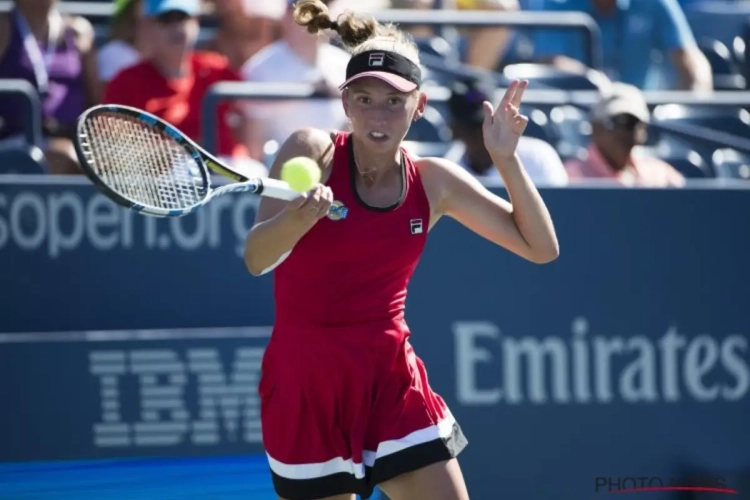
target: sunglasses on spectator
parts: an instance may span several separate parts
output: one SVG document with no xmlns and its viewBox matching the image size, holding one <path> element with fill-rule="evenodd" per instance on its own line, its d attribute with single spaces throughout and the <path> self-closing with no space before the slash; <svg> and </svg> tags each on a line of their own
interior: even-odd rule
<svg viewBox="0 0 750 500">
<path fill-rule="evenodd" d="M 634 116 L 629 114 L 622 114 L 611 117 L 611 121 L 613 128 L 619 128 L 626 129 L 631 131 L 636 129 L 640 125 L 644 123 L 641 120 Z"/>
<path fill-rule="evenodd" d="M 155 19 L 160 24 L 170 24 L 174 23 L 181 22 L 191 17 L 190 15 L 182 11 L 178 10 L 171 10 L 158 15 Z"/>
</svg>

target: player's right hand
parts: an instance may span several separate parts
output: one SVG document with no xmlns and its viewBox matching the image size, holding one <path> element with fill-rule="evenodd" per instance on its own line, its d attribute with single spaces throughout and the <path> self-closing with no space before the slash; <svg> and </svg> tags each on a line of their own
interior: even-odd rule
<svg viewBox="0 0 750 500">
<path fill-rule="evenodd" d="M 316 221 L 326 216 L 333 201 L 333 195 L 331 189 L 327 186 L 318 183 L 313 189 L 306 193 L 302 194 L 288 203 L 287 209 L 307 219 Z"/>
</svg>

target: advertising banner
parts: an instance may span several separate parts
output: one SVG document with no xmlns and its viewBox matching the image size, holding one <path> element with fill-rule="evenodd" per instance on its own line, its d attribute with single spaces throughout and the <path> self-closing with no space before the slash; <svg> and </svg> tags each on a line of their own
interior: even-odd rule
<svg viewBox="0 0 750 500">
<path fill-rule="evenodd" d="M 425 361 L 433 388 L 445 398 L 470 441 L 460 460 L 473 498 L 594 498 L 607 491 L 647 485 L 707 482 L 732 486 L 750 470 L 750 321 L 746 307 L 750 280 L 750 191 L 695 188 L 672 190 L 542 189 L 556 224 L 562 256 L 551 265 L 533 265 L 480 239 L 453 221 L 442 221 L 432 233 L 410 287 L 407 315 L 416 352 Z M 179 220 L 142 218 L 115 207 L 87 185 L 71 183 L 0 183 L 0 392 L 8 403 L 0 413 L 0 428 L 8 430 L 0 450 L 0 462 L 149 456 L 213 456 L 263 453 L 256 390 L 261 356 L 273 324 L 273 294 L 270 276 L 255 278 L 247 273 L 241 258 L 242 243 L 253 219 L 256 200 L 251 195 L 218 199 L 201 212 Z"/>
</svg>

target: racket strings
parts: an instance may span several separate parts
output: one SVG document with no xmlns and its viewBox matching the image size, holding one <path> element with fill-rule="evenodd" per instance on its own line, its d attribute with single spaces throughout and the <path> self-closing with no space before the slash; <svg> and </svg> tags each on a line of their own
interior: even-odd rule
<svg viewBox="0 0 750 500">
<path fill-rule="evenodd" d="M 137 203 L 163 209 L 183 209 L 191 207 L 204 199 L 209 187 L 201 171 L 200 165 L 186 149 L 163 131 L 135 118 L 120 114 L 107 112 L 89 116 L 85 123 L 79 140 L 88 164 L 106 185 L 123 196 Z"/>
</svg>

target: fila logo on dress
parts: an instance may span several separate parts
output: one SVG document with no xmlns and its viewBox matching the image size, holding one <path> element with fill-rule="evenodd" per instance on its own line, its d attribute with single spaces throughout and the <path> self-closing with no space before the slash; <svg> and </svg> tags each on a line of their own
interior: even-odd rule
<svg viewBox="0 0 750 500">
<path fill-rule="evenodd" d="M 410 228 L 411 234 L 422 234 L 423 232 L 423 223 L 421 218 L 419 219 L 411 219 L 410 222 Z"/>
</svg>

